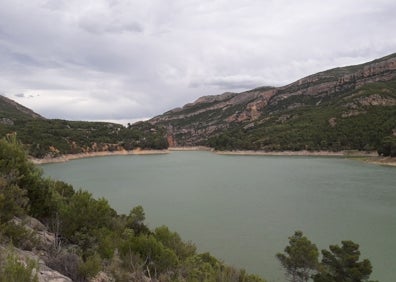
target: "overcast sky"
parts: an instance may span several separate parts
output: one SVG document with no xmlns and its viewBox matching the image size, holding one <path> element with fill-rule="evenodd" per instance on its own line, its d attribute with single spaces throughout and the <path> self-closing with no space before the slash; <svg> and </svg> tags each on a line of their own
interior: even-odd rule
<svg viewBox="0 0 396 282">
<path fill-rule="evenodd" d="M 388 0 L 205 0 L 0 0 L 0 93 L 19 102 L 46 117 L 79 120 L 117 120 L 122 123 L 155 116 L 175 107 L 179 107 L 204 95 L 220 94 L 227 91 L 238 92 L 265 85 L 281 86 L 307 75 L 334 67 L 362 63 L 396 52 L 396 0 Z"/>
</svg>

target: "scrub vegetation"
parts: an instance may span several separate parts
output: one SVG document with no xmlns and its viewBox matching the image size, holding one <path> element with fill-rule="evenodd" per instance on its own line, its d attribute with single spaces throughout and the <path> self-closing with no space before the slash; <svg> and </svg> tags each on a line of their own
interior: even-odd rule
<svg viewBox="0 0 396 282">
<path fill-rule="evenodd" d="M 267 107 L 262 119 L 257 121 L 248 128 L 245 123 L 236 123 L 217 135 L 209 138 L 206 144 L 218 150 L 235 150 L 296 151 L 303 150 L 316 151 L 320 150 L 333 151 L 349 150 L 370 151 L 378 151 L 379 155 L 390 156 L 396 156 L 396 137 L 393 132 L 396 128 L 396 107 L 385 103 L 389 101 L 396 101 L 396 80 L 391 81 L 372 83 L 361 87 L 357 90 L 341 92 L 337 97 L 332 97 L 326 101 L 323 97 L 307 96 L 300 95 L 292 96 L 272 106 Z M 298 105 L 295 109 L 290 105 Z"/>
</svg>

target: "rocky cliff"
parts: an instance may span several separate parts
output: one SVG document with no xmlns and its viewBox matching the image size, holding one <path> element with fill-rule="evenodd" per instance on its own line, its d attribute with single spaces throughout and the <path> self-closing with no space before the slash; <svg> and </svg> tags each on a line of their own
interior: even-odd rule
<svg viewBox="0 0 396 282">
<path fill-rule="evenodd" d="M 276 123 L 289 123 L 301 117 L 300 110 L 315 111 L 319 109 L 325 111 L 324 106 L 332 107 L 334 116 L 326 117 L 327 121 L 332 118 L 333 128 L 338 119 L 359 115 L 368 111 L 368 107 L 383 106 L 395 106 L 396 100 L 393 84 L 396 79 L 396 53 L 364 64 L 332 69 L 308 76 L 283 87 L 263 87 L 240 93 L 226 93 L 219 95 L 202 97 L 194 102 L 167 112 L 150 120 L 149 123 L 166 127 L 170 146 L 190 146 L 208 144 L 208 140 L 230 130 L 239 129 L 243 131 L 252 130 L 259 127 L 263 129 L 264 123 L 268 129 Z M 265 139 L 265 135 L 256 133 L 256 137 L 250 142 L 256 142 L 255 149 L 265 149 L 261 144 L 257 144 L 258 140 Z M 378 87 L 378 89 L 368 89 L 369 85 Z M 336 108 L 342 108 L 342 114 L 337 112 Z M 378 82 L 383 84 L 378 86 Z"/>
</svg>

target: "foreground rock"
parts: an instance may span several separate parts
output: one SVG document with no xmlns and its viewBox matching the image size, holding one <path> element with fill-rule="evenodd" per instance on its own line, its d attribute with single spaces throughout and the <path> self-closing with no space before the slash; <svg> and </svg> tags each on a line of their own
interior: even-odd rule
<svg viewBox="0 0 396 282">
<path fill-rule="evenodd" d="M 30 234 L 30 238 L 29 242 L 24 243 L 25 250 L 10 246 L 12 245 L 0 245 L 0 253 L 4 258 L 10 255 L 16 256 L 19 262 L 26 266 L 30 260 L 31 261 L 36 262 L 37 267 L 34 271 L 37 275 L 39 282 L 72 282 L 72 279 L 47 266 L 45 261 L 49 256 L 49 252 L 55 243 L 55 235 L 47 230 L 47 228 L 41 222 L 34 218 L 28 216 L 22 219 L 18 218 L 15 218 L 11 221 L 16 225 L 22 226 Z"/>
<path fill-rule="evenodd" d="M 70 278 L 65 276 L 58 272 L 48 267 L 45 263 L 40 257 L 40 256 L 32 251 L 27 251 L 16 248 L 11 248 L 0 245 L 0 253 L 5 257 L 11 254 L 17 256 L 19 262 L 27 266 L 28 261 L 32 261 L 37 262 L 38 269 L 33 270 L 37 275 L 39 282 L 73 282 Z"/>
</svg>

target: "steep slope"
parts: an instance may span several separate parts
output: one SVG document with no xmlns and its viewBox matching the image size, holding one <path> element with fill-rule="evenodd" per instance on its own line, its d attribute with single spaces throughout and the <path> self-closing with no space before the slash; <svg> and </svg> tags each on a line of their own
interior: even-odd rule
<svg viewBox="0 0 396 282">
<path fill-rule="evenodd" d="M 378 149 L 386 136 L 392 136 L 396 130 L 396 53 L 376 60 L 359 65 L 332 69 L 306 77 L 288 85 L 276 88 L 264 87 L 241 93 L 227 93 L 216 96 L 205 96 L 192 103 L 149 120 L 151 124 L 167 127 L 169 145 L 174 146 L 208 145 L 220 149 L 281 150 L 336 150 L 350 149 L 367 150 Z"/>
<path fill-rule="evenodd" d="M 13 124 L 16 120 L 27 119 L 44 119 L 43 117 L 29 109 L 19 104 L 12 100 L 0 95 L 0 124 Z"/>
</svg>

